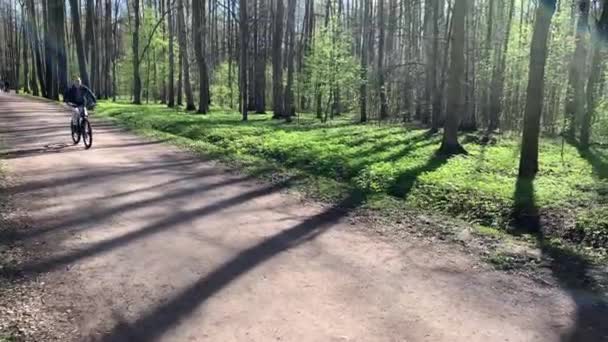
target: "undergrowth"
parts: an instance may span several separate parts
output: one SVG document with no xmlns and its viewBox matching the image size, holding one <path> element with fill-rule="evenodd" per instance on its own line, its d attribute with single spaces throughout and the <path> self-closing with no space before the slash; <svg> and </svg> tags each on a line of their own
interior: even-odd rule
<svg viewBox="0 0 608 342">
<path fill-rule="evenodd" d="M 383 196 L 400 198 L 405 206 L 441 212 L 485 226 L 504 230 L 513 226 L 518 194 L 516 190 L 519 149 L 519 137 L 501 136 L 485 145 L 479 143 L 479 138 L 463 139 L 463 144 L 469 155 L 446 159 L 436 154 L 441 137 L 422 130 L 394 124 L 358 124 L 346 115 L 328 123 L 321 123 L 311 115 L 302 115 L 292 123 L 272 120 L 270 114 L 250 116 L 250 122 L 242 122 L 238 114 L 217 110 L 208 115 L 195 115 L 157 105 L 139 106 L 101 102 L 97 111 L 101 116 L 115 119 L 128 127 L 156 137 L 167 139 L 215 158 L 237 163 L 244 168 L 262 175 L 270 174 L 279 169 L 307 176 L 306 189 L 322 199 L 338 199 L 347 189 L 360 191 L 368 195 L 368 205 L 382 209 Z M 561 140 L 543 138 L 540 149 L 540 172 L 533 183 L 532 200 L 548 229 L 546 233 L 582 245 L 602 249 L 608 248 L 608 150 L 597 147 L 585 152 L 567 144 L 562 148 Z"/>
</svg>

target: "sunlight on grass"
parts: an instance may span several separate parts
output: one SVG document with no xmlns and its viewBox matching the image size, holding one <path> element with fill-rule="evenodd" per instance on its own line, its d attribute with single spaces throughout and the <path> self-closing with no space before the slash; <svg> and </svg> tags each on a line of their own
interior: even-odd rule
<svg viewBox="0 0 608 342">
<path fill-rule="evenodd" d="M 518 139 L 503 138 L 493 145 L 484 146 L 471 142 L 463 144 L 470 154 L 441 161 L 434 156 L 440 141 L 440 136 L 429 136 L 422 130 L 406 128 L 398 125 L 357 124 L 347 115 L 325 124 L 306 114 L 289 124 L 272 119 L 270 114 L 250 115 L 250 122 L 241 122 L 239 114 L 215 111 L 208 115 L 194 115 L 157 105 L 137 106 L 104 102 L 100 104 L 98 111 L 102 116 L 113 117 L 129 127 L 157 132 L 197 147 L 196 149 L 216 157 L 245 160 L 249 158 L 272 162 L 283 167 L 338 181 L 369 194 L 387 194 L 403 198 L 412 206 L 445 212 L 493 227 L 502 227 L 508 223 L 513 205 L 519 154 Z M 566 144 L 563 155 L 560 141 L 544 139 L 541 148 L 540 173 L 534 184 L 536 204 L 544 208 L 586 208 L 606 197 L 602 190 L 607 189 L 605 176 L 608 154 L 606 150 L 594 149 L 585 157 L 574 147 Z"/>
</svg>

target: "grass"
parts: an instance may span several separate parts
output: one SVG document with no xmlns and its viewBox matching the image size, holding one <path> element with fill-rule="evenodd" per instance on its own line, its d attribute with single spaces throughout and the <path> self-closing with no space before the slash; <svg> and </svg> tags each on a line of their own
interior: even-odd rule
<svg viewBox="0 0 608 342">
<path fill-rule="evenodd" d="M 405 206 L 444 213 L 487 227 L 481 234 L 497 234 L 495 230 L 503 230 L 512 224 L 516 198 L 517 171 L 520 146 L 516 137 L 500 136 L 494 144 L 480 145 L 476 139 L 462 139 L 469 155 L 446 159 L 435 155 L 441 136 L 427 135 L 426 131 L 397 125 L 359 124 L 346 115 L 324 125 L 310 115 L 304 115 L 292 123 L 271 120 L 271 115 L 250 115 L 250 122 L 241 122 L 238 114 L 216 110 L 209 115 L 195 115 L 157 105 L 138 106 L 101 102 L 96 115 L 117 120 L 122 124 L 151 136 L 166 139 L 214 158 L 238 164 L 244 170 L 266 175 L 281 171 L 305 176 L 304 188 L 318 198 L 331 200 L 340 197 L 347 191 L 357 190 L 367 195 L 368 206 L 381 210 L 397 199 Z M 540 173 L 534 182 L 534 200 L 542 215 L 553 222 L 547 234 L 579 244 L 601 249 L 608 247 L 608 150 L 596 148 L 585 153 L 566 143 L 562 152 L 561 140 L 543 138 L 540 150 Z"/>
</svg>

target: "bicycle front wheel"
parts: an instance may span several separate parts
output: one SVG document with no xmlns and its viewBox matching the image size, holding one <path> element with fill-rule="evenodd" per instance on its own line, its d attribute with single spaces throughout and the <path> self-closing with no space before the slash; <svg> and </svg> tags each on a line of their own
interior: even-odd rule
<svg viewBox="0 0 608 342">
<path fill-rule="evenodd" d="M 83 141 L 85 146 L 85 149 L 89 149 L 92 145 L 93 141 L 93 134 L 92 129 L 90 123 L 87 119 L 83 119 L 81 124 Z"/>
<path fill-rule="evenodd" d="M 73 142 L 75 145 L 79 143 L 81 138 L 81 133 L 79 128 L 77 124 L 76 125 L 72 119 L 70 123 L 71 129 L 71 135 Z"/>
</svg>

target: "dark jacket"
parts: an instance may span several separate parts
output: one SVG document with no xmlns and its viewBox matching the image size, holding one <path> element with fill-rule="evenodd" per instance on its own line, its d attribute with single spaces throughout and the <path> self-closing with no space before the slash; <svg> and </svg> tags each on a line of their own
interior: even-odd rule
<svg viewBox="0 0 608 342">
<path fill-rule="evenodd" d="M 96 98 L 92 91 L 87 87 L 83 85 L 79 86 L 73 85 L 64 93 L 64 102 L 69 102 L 73 103 L 78 106 L 89 105 L 96 102 Z"/>
</svg>

